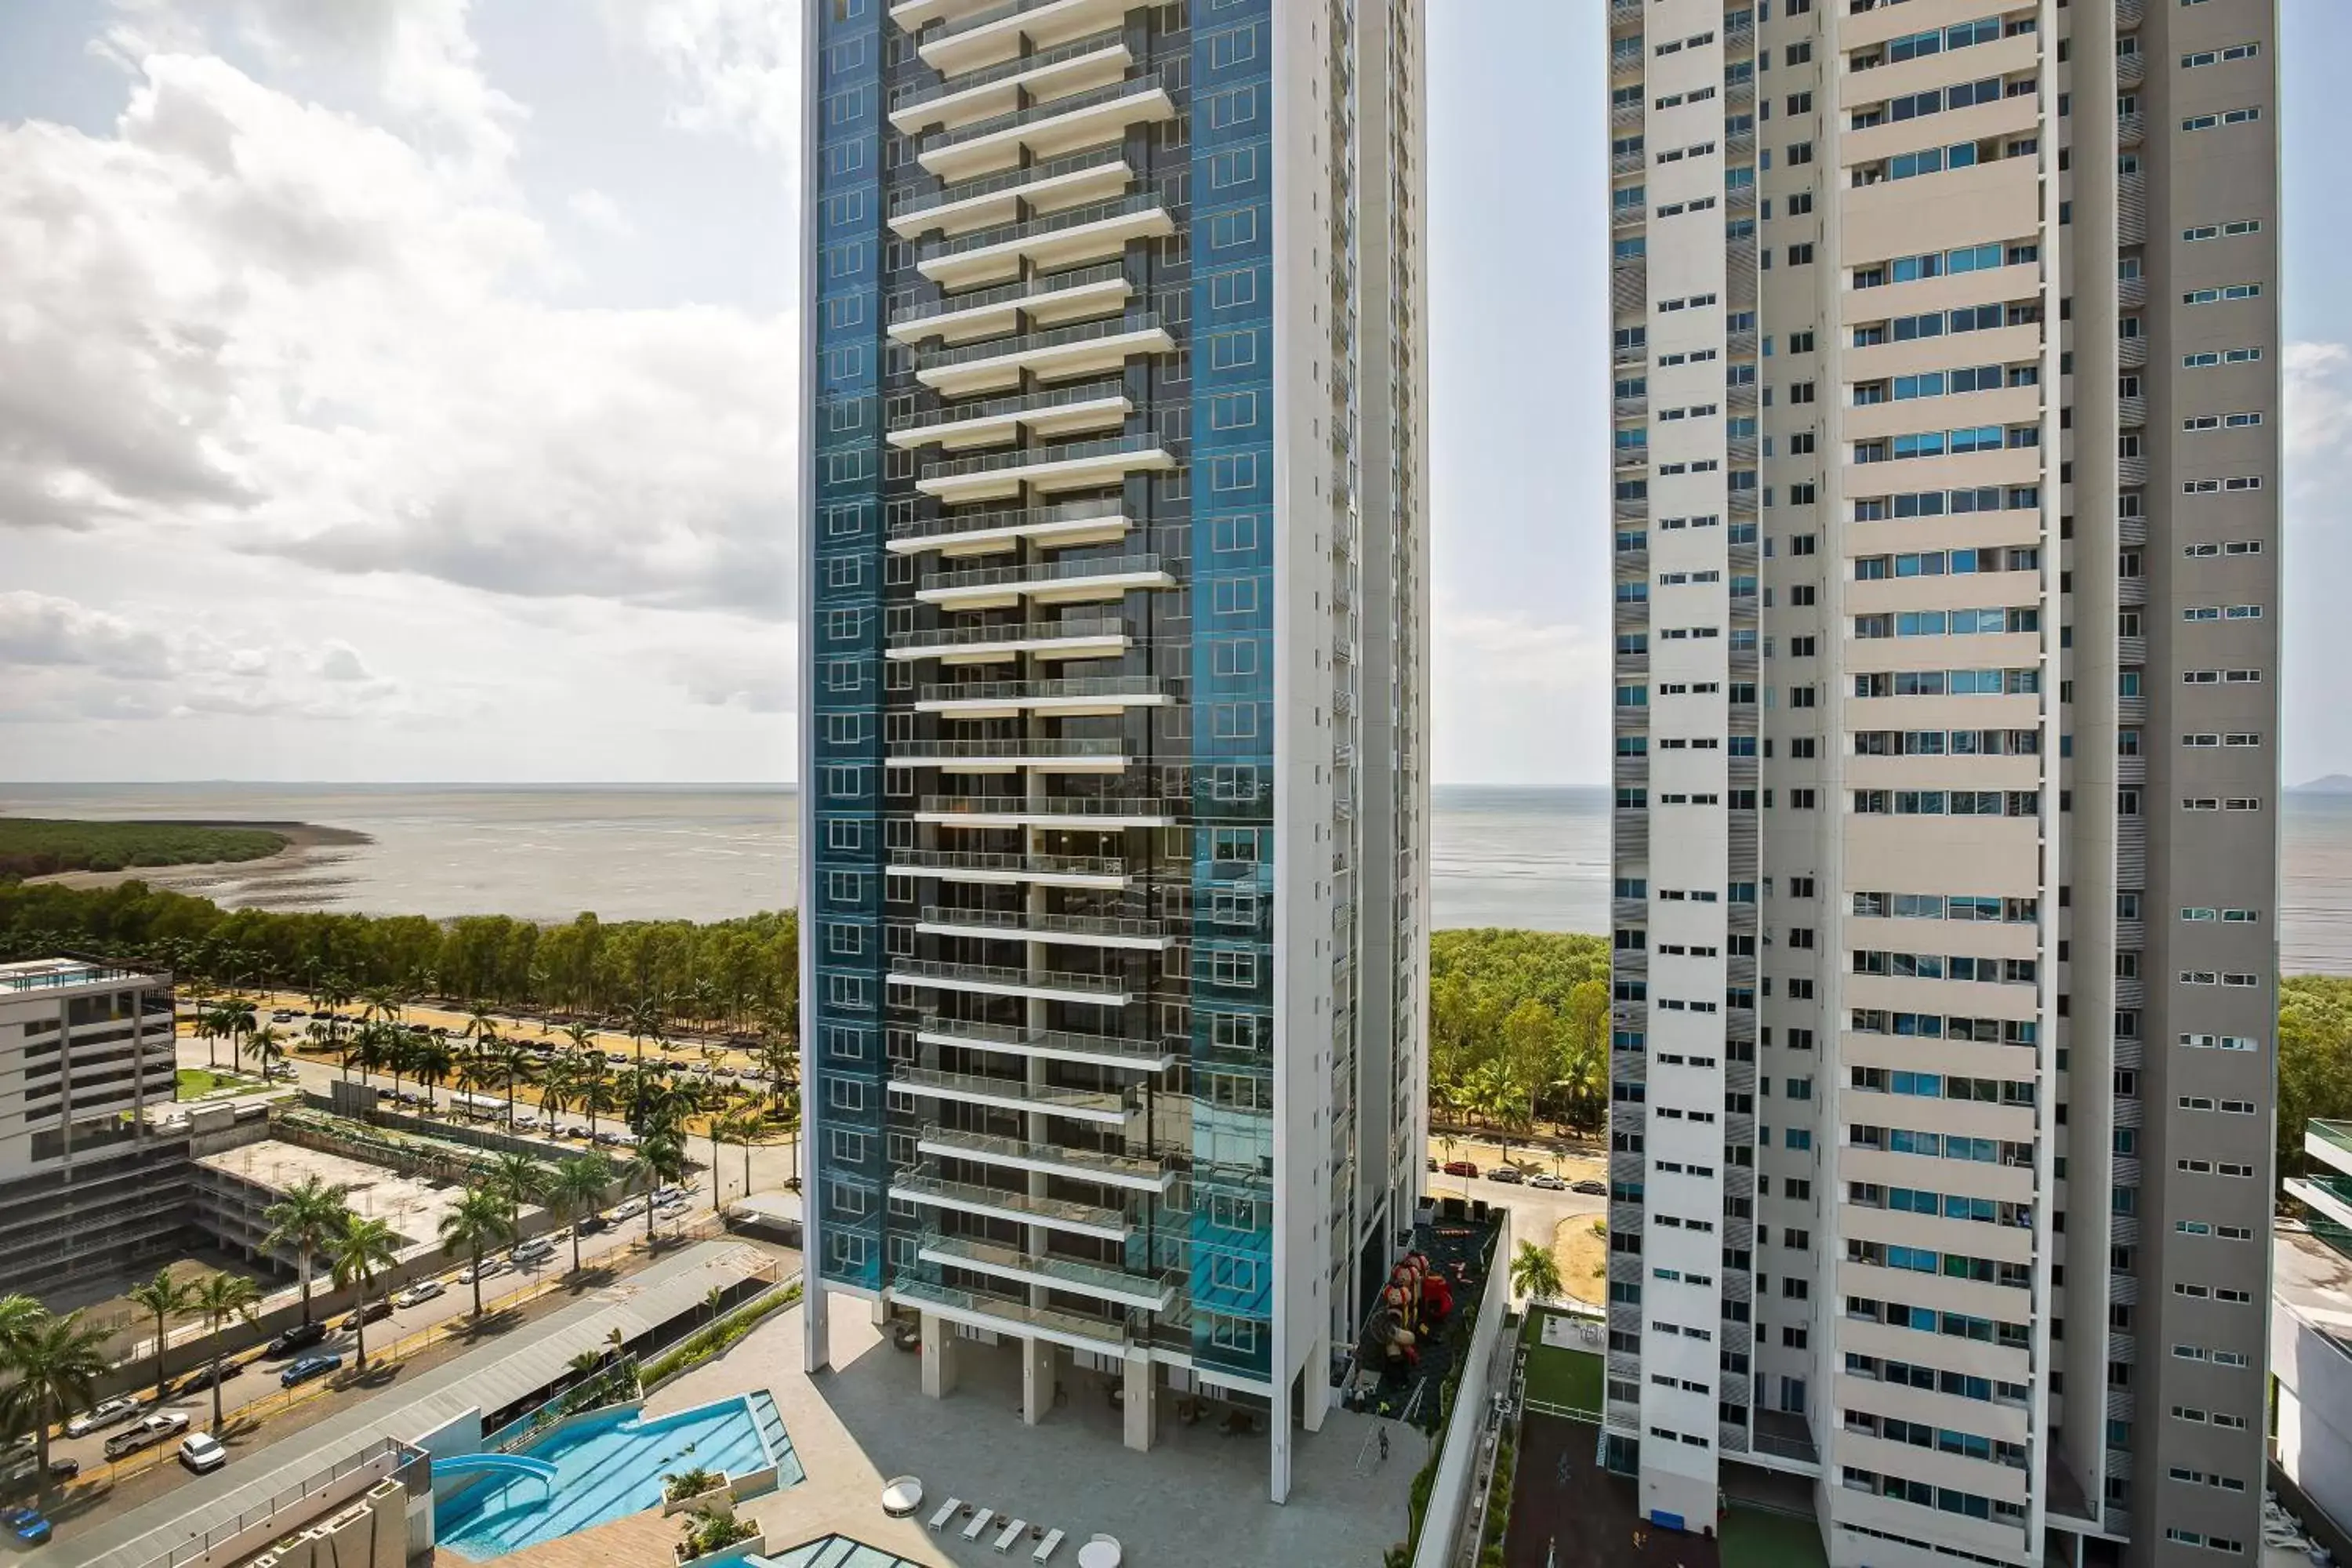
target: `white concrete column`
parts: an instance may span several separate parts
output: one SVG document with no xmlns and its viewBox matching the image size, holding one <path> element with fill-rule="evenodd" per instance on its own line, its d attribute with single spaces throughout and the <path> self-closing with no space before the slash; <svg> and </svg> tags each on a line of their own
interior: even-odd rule
<svg viewBox="0 0 2352 1568">
<path fill-rule="evenodd" d="M 1023 1341 L 1024 1397 L 1024 1420 L 1025 1425 L 1035 1426 L 1045 1420 L 1052 1409 L 1058 1374 L 1058 1352 L 1052 1342 L 1032 1337 Z"/>
<path fill-rule="evenodd" d="M 1130 1352 L 1125 1359 L 1125 1376 L 1123 1394 L 1124 1440 L 1126 1447 L 1140 1452 L 1151 1449 L 1156 1436 L 1155 1377 L 1149 1354 L 1139 1352 Z"/>
<path fill-rule="evenodd" d="M 1315 1337 L 1305 1373 L 1306 1380 L 1303 1391 L 1303 1425 L 1307 1432 L 1319 1432 L 1333 1401 L 1334 1394 L 1329 1376 L 1330 1338 L 1328 1323 Z"/>
<path fill-rule="evenodd" d="M 953 1325 L 940 1316 L 927 1312 L 921 1315 L 919 1345 L 923 1394 L 938 1400 L 953 1392 L 957 1380 L 960 1338 L 953 1331 Z"/>
</svg>

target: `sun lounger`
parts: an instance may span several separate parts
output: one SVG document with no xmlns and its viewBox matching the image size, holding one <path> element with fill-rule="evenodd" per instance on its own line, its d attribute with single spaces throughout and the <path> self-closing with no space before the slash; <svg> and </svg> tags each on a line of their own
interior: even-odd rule
<svg viewBox="0 0 2352 1568">
<path fill-rule="evenodd" d="M 1011 1547 L 1028 1528 L 1027 1521 L 1016 1519 L 1010 1522 L 994 1542 L 994 1551 L 1001 1554 L 1008 1553 Z"/>
<path fill-rule="evenodd" d="M 960 1499 L 950 1498 L 940 1506 L 929 1521 L 929 1528 L 937 1532 L 946 1528 L 962 1504 Z"/>
<path fill-rule="evenodd" d="M 1045 1564 L 1065 1539 L 1064 1531 L 1055 1528 L 1048 1533 L 1033 1552 L 1033 1563 Z"/>
<path fill-rule="evenodd" d="M 968 1542 L 977 1542 L 995 1516 L 992 1510 L 982 1509 L 976 1510 L 972 1518 L 961 1531 L 962 1538 Z"/>
</svg>

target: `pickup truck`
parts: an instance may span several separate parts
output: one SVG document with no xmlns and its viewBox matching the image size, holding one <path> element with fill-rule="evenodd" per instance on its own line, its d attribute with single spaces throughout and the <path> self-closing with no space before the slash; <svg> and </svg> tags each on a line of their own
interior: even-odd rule
<svg viewBox="0 0 2352 1568">
<path fill-rule="evenodd" d="M 104 1455 L 110 1460 L 118 1459 L 182 1435 L 190 1426 L 190 1416 L 183 1412 L 169 1411 L 152 1414 L 109 1437 L 104 1445 Z"/>
</svg>

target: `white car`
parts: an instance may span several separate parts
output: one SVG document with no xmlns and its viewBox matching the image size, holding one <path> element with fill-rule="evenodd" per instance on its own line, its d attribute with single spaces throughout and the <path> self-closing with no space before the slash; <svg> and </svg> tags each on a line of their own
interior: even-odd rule
<svg viewBox="0 0 2352 1568">
<path fill-rule="evenodd" d="M 138 1401 L 126 1395 L 104 1400 L 89 1411 L 71 1417 L 66 1425 L 66 1435 L 70 1437 L 80 1437 L 99 1429 L 128 1420 L 139 1409 Z"/>
<path fill-rule="evenodd" d="M 394 1305 L 398 1308 L 414 1307 L 438 1298 L 446 1292 L 446 1287 L 444 1281 L 437 1278 L 427 1278 L 413 1284 L 394 1298 Z"/>
<path fill-rule="evenodd" d="M 184 1438 L 179 1447 L 180 1462 L 194 1473 L 203 1474 L 220 1468 L 228 1458 L 227 1449 L 214 1436 L 206 1433 L 192 1433 Z"/>
<path fill-rule="evenodd" d="M 552 1256 L 556 1249 L 554 1242 L 544 1236 L 525 1240 L 513 1247 L 510 1257 L 518 1266 L 540 1261 Z"/>
<path fill-rule="evenodd" d="M 643 1214 L 646 1207 L 646 1201 L 642 1196 L 628 1198 L 608 1213 L 607 1217 L 615 1222 L 627 1220 Z"/>
<path fill-rule="evenodd" d="M 506 1258 L 485 1258 L 478 1269 L 471 1263 L 460 1271 L 457 1281 L 461 1285 L 471 1285 L 478 1279 L 486 1279 L 506 1271 L 511 1267 Z"/>
</svg>

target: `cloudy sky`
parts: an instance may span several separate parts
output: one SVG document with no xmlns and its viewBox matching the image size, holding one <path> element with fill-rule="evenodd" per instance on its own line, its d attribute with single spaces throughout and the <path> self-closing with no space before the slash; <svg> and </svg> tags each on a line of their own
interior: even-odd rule
<svg viewBox="0 0 2352 1568">
<path fill-rule="evenodd" d="M 0 778 L 773 781 L 789 770 L 793 439 L 794 0 L 9 0 L 0 10 Z M 1487 47 L 1443 26 L 1430 38 L 1439 782 L 1592 783 L 1604 777 L 1607 579 L 1601 245 L 1600 36 L 1581 7 L 1544 0 L 1478 0 Z M 2294 525 L 2288 777 L 2352 768 L 2339 652 L 2325 646 L 2321 584 L 2351 584 L 2352 305 L 2330 297 L 2324 167 L 2289 229 Z M 2290 148 L 2326 135 L 2325 84 L 2298 78 L 2352 43 L 2352 7 L 2287 0 Z"/>
</svg>

